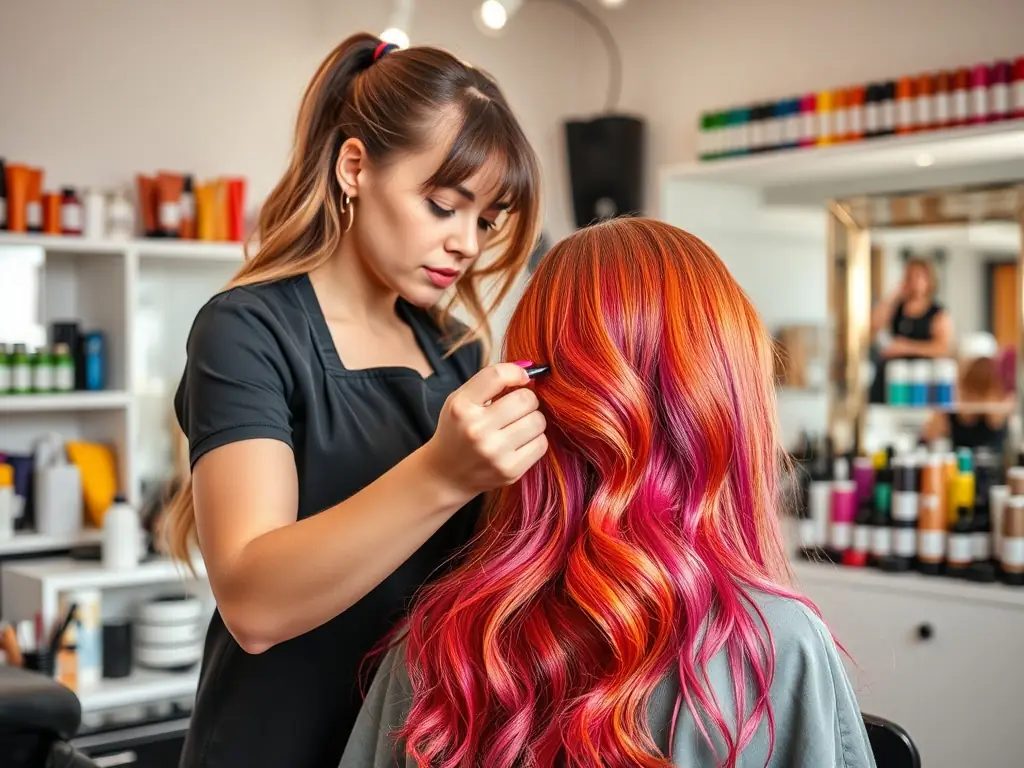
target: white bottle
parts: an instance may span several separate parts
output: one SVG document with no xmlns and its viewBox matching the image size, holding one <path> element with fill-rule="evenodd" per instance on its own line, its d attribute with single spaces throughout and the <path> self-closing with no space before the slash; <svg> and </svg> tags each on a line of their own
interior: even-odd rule
<svg viewBox="0 0 1024 768">
<path fill-rule="evenodd" d="M 102 190 L 91 188 L 85 191 L 83 202 L 84 218 L 83 236 L 87 239 L 101 239 L 105 236 L 107 223 L 106 198 Z"/>
<path fill-rule="evenodd" d="M 107 510 L 103 519 L 103 531 L 102 558 L 104 567 L 113 570 L 132 570 L 139 564 L 141 552 L 141 528 L 137 512 L 127 502 L 123 496 L 116 496 L 112 506 Z"/>
<path fill-rule="evenodd" d="M 111 239 L 122 240 L 130 239 L 134 232 L 134 211 L 124 190 L 116 189 L 111 195 L 107 207 L 107 237 Z"/>
</svg>

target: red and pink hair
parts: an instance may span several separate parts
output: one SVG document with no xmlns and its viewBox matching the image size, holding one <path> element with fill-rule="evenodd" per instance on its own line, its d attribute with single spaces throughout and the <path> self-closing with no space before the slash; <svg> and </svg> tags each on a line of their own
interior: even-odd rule
<svg viewBox="0 0 1024 768">
<path fill-rule="evenodd" d="M 400 733 L 410 757 L 431 768 L 538 766 L 661 768 L 671 763 L 658 753 L 646 719 L 648 701 L 659 682 L 674 671 L 681 679 L 681 705 L 719 732 L 728 750 L 721 763 L 731 766 L 763 720 L 773 729 L 768 697 L 774 658 L 772 639 L 744 593 L 751 589 L 790 596 L 788 567 L 780 532 L 779 486 L 782 454 L 777 431 L 771 342 L 754 308 L 717 256 L 700 239 L 660 221 L 621 218 L 579 231 L 556 246 L 541 262 L 509 324 L 505 358 L 550 363 L 551 372 L 533 383 L 548 421 L 549 453 L 516 484 L 495 494 L 485 526 L 462 565 L 422 592 L 406 628 L 406 659 L 413 690 L 411 711 Z M 737 712 L 725 713 L 704 683 L 702 668 L 722 651 L 729 654 Z"/>
</svg>

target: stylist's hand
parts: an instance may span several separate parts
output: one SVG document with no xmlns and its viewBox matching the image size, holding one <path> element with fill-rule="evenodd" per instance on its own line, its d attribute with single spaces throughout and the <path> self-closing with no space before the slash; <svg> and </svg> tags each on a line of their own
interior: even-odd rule
<svg viewBox="0 0 1024 768">
<path fill-rule="evenodd" d="M 523 368 L 513 363 L 499 363 L 483 369 L 448 397 L 440 415 L 436 432 L 424 448 L 428 453 L 435 471 L 460 492 L 469 497 L 514 483 L 541 458 L 549 446 L 544 433 L 546 422 L 535 394 L 527 385 L 530 380 Z"/>
</svg>

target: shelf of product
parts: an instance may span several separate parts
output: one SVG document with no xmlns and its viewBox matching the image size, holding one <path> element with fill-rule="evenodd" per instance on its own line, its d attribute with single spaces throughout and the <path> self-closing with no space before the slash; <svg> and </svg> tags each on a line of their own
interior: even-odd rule
<svg viewBox="0 0 1024 768">
<path fill-rule="evenodd" d="M 127 392 L 112 390 L 95 392 L 75 391 L 69 392 L 49 393 L 11 394 L 0 393 L 0 412 L 13 413 L 78 412 L 125 409 L 132 398 Z"/>
<path fill-rule="evenodd" d="M 959 448 L 954 452 L 930 451 L 922 446 L 912 451 L 896 452 L 891 447 L 871 455 L 833 455 L 830 441 L 806 441 L 800 457 L 800 541 L 802 557 L 811 561 L 827 561 L 853 568 L 873 567 L 888 573 L 917 572 L 928 578 L 944 577 L 985 584 L 1001 583 L 1014 588 L 1024 587 L 1024 466 L 1006 466 L 1000 456 L 985 448 Z"/>
<path fill-rule="evenodd" d="M 17 531 L 10 539 L 0 540 L 0 558 L 15 555 L 23 555 L 44 553 L 70 549 L 76 546 L 88 544 L 96 544 L 101 540 L 102 532 L 96 528 L 85 528 L 72 535 L 62 536 L 50 535 L 29 531 Z"/>
<path fill-rule="evenodd" d="M 755 154 L 866 141 L 886 137 L 973 126 L 1024 118 L 1024 55 L 1014 61 L 1002 60 L 944 71 L 907 75 L 874 83 L 853 85 L 727 109 L 705 112 L 699 117 L 698 156 L 704 162 Z"/>
<path fill-rule="evenodd" d="M 246 179 L 238 176 L 223 176 L 201 181 L 188 174 L 164 170 L 151 175 L 139 173 L 133 182 L 134 200 L 127 186 L 107 189 L 64 187 L 57 191 L 44 189 L 45 173 L 39 166 L 0 159 L 0 220 L 0 229 L 13 233 L 40 234 L 98 240 L 127 240 L 139 235 L 148 238 L 191 240 L 214 242 L 242 242 L 246 228 Z"/>
</svg>

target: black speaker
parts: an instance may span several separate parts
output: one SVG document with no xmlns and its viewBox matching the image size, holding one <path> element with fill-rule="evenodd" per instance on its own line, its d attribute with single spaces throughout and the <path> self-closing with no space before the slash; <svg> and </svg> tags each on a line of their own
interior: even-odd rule
<svg viewBox="0 0 1024 768">
<path fill-rule="evenodd" d="M 620 215 L 643 213 L 643 179 L 645 136 L 645 122 L 638 118 L 621 115 L 606 115 L 587 121 L 567 121 L 565 125 L 569 172 L 576 227 L 584 227 L 596 221 Z"/>
</svg>

